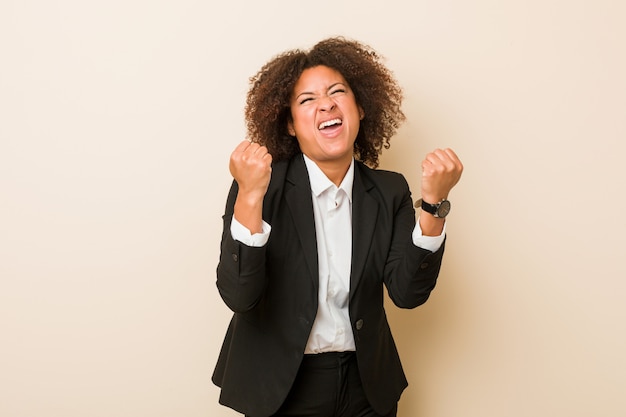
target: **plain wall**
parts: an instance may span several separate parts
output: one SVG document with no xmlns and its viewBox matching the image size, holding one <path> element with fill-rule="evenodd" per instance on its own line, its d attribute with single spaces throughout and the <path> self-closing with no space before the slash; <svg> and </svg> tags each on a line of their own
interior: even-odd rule
<svg viewBox="0 0 626 417">
<path fill-rule="evenodd" d="M 400 402 L 400 417 L 622 416 L 626 414 L 626 302 L 624 160 L 626 133 L 626 7 L 623 1 L 519 0 L 380 1 L 242 2 L 115 0 L 105 2 L 24 0 L 3 0 L 0 4 L 0 415 L 4 417 L 106 417 L 235 416 L 239 414 L 217 404 L 219 392 L 209 381 L 230 315 L 216 291 L 215 276 L 223 207 L 230 180 L 227 157 L 244 135 L 243 108 L 249 77 L 277 52 L 296 47 L 307 48 L 326 36 L 343 35 L 369 43 L 381 53 L 405 90 L 404 110 L 408 119 L 383 155 L 382 168 L 404 172 L 415 195 L 419 195 L 419 162 L 434 147 L 454 147 L 466 166 L 464 176 L 451 195 L 453 207 L 448 223 L 448 244 L 439 283 L 428 303 L 415 310 L 387 309 L 410 385 Z"/>
</svg>

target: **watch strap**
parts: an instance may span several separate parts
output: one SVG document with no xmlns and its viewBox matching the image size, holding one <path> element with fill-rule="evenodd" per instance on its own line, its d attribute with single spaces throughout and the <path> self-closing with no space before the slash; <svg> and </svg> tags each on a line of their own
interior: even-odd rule
<svg viewBox="0 0 626 417">
<path fill-rule="evenodd" d="M 450 203 L 448 200 L 444 199 L 439 202 L 435 204 L 428 203 L 424 201 L 421 197 L 415 204 L 415 208 L 419 207 L 426 212 L 431 214 L 437 218 L 442 218 L 446 217 L 450 210 Z"/>
</svg>

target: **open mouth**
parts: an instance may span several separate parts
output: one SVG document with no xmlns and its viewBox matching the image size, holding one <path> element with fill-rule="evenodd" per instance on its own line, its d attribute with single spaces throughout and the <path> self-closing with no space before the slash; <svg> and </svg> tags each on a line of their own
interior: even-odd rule
<svg viewBox="0 0 626 417">
<path fill-rule="evenodd" d="M 334 118 L 336 119 L 329 120 L 321 123 L 318 127 L 319 130 L 323 130 L 328 128 L 342 125 L 342 120 L 338 118 Z"/>
</svg>

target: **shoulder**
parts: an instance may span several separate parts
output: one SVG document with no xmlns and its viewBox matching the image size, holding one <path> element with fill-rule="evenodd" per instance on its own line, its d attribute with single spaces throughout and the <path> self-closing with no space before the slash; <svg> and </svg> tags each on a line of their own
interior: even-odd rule
<svg viewBox="0 0 626 417">
<path fill-rule="evenodd" d="M 269 205 L 280 202 L 285 192 L 294 188 L 299 188 L 306 189 L 310 188 L 307 173 L 301 153 L 288 160 L 284 160 L 278 161 L 272 164 L 272 169 L 270 181 L 265 197 L 264 205 Z"/>
<path fill-rule="evenodd" d="M 308 177 L 302 154 L 298 154 L 290 159 L 277 161 L 272 164 L 272 170 L 270 184 L 270 188 L 274 186 L 282 187 L 286 181 L 300 183 L 303 177 L 306 177 L 308 182 Z"/>
<path fill-rule="evenodd" d="M 367 186 L 369 184 L 379 189 L 389 191 L 393 193 L 398 192 L 403 193 L 409 190 L 408 183 L 404 175 L 398 172 L 371 168 L 359 161 L 355 161 L 355 174 L 361 176 L 363 183 Z"/>
</svg>

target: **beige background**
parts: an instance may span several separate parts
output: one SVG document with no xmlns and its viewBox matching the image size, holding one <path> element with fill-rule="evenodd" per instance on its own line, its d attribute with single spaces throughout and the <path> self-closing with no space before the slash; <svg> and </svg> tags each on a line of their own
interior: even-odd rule
<svg viewBox="0 0 626 417">
<path fill-rule="evenodd" d="M 407 121 L 384 156 L 383 167 L 405 173 L 416 195 L 419 191 L 419 161 L 431 148 L 450 146 L 463 158 L 467 172 L 453 193 L 448 245 L 440 282 L 429 303 L 414 311 L 388 310 L 410 384 L 400 403 L 400 417 L 626 416 L 626 301 L 624 161 L 626 134 L 626 4 L 620 0 L 324 1 L 156 1 L 2 0 L 0 8 L 0 413 L 4 417 L 103 417 L 238 416 L 217 403 L 218 391 L 209 380 L 230 314 L 219 298 L 214 284 L 223 206 L 230 179 L 227 167 L 230 150 L 245 136 L 242 114 L 248 78 L 272 55 L 292 47 L 306 48 L 323 37 L 342 33 L 369 43 L 382 53 L 405 89 Z"/>
</svg>

